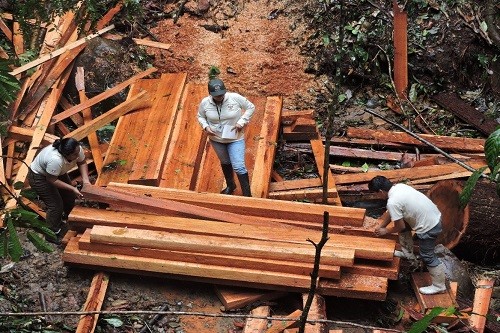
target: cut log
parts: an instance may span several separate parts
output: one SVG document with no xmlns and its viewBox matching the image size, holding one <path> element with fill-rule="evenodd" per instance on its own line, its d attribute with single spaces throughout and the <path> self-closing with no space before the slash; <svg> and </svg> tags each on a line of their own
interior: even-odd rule
<svg viewBox="0 0 500 333">
<path fill-rule="evenodd" d="M 428 191 L 427 195 L 438 207 L 442 215 L 441 219 L 443 230 L 436 243 L 441 244 L 450 249 L 456 246 L 459 242 L 469 223 L 469 208 L 462 209 L 460 206 L 460 201 L 459 196 L 462 190 L 462 186 L 459 182 L 452 180 L 445 180 L 437 183 Z"/>
<path fill-rule="evenodd" d="M 460 241 L 452 251 L 464 259 L 475 262 L 490 263 L 494 264 L 500 262 L 500 230 L 499 226 L 500 206 L 500 199 L 496 191 L 495 184 L 485 180 L 477 183 L 473 190 L 471 198 L 469 202 L 469 221 L 466 229 L 461 236 Z"/>
</svg>

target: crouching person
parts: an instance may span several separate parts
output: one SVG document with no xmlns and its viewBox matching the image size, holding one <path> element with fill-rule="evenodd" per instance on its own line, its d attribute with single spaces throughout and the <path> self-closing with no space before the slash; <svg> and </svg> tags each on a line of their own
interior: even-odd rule
<svg viewBox="0 0 500 333">
<path fill-rule="evenodd" d="M 403 251 L 396 251 L 394 255 L 410 260 L 416 260 L 413 250 L 413 242 L 411 236 L 411 231 L 414 230 L 419 241 L 420 255 L 428 270 L 432 279 L 432 285 L 419 288 L 420 293 L 428 295 L 442 293 L 446 292 L 446 281 L 444 265 L 437 257 L 434 251 L 436 240 L 442 231 L 441 220 L 441 213 L 436 205 L 425 195 L 412 187 L 405 184 L 393 184 L 388 178 L 381 176 L 376 176 L 368 184 L 370 191 L 379 191 L 383 193 L 387 200 L 386 208 L 389 214 L 382 218 L 380 224 L 375 230 L 376 236 L 382 236 L 391 233 L 398 233 Z M 392 220 L 394 223 L 392 227 L 387 227 Z"/>
</svg>

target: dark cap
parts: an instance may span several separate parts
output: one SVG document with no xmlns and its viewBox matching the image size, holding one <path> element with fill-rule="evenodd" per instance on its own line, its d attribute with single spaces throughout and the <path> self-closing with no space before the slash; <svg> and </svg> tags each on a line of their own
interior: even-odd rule
<svg viewBox="0 0 500 333">
<path fill-rule="evenodd" d="M 213 97 L 223 95 L 226 93 L 226 89 L 224 84 L 222 80 L 215 78 L 216 79 L 211 79 L 208 84 L 208 88 L 209 94 Z"/>
</svg>

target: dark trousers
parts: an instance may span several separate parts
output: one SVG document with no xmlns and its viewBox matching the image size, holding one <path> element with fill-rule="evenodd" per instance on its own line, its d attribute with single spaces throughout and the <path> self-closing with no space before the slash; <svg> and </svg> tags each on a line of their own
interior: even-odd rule
<svg viewBox="0 0 500 333">
<path fill-rule="evenodd" d="M 46 222 L 49 228 L 54 231 L 57 231 L 61 228 L 63 216 L 68 217 L 75 204 L 76 196 L 74 192 L 57 188 L 54 184 L 49 182 L 44 175 L 35 174 L 30 168 L 28 174 L 28 181 L 31 187 L 37 194 L 46 206 Z M 59 176 L 59 180 L 60 180 L 71 185 L 70 177 L 66 174 Z"/>
</svg>

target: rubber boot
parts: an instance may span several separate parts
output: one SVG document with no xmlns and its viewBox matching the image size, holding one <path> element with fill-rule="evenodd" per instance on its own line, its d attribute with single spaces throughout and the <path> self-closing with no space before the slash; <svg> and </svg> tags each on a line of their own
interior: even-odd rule
<svg viewBox="0 0 500 333">
<path fill-rule="evenodd" d="M 229 195 L 233 194 L 236 188 L 236 185 L 234 179 L 233 169 L 231 164 L 221 164 L 221 167 L 225 178 L 226 184 L 226 188 L 225 188 L 219 193 Z"/>
<path fill-rule="evenodd" d="M 237 174 L 240 184 L 242 191 L 243 196 L 250 197 L 251 197 L 251 192 L 248 173 L 243 173 L 245 174 Z"/>
<path fill-rule="evenodd" d="M 395 250 L 394 252 L 394 256 L 398 257 L 412 261 L 412 262 L 417 260 L 417 258 L 413 252 L 413 245 L 414 247 L 411 229 L 407 231 L 404 231 L 400 232 L 398 236 L 399 238 L 399 242 L 401 246 L 401 251 Z"/>
<path fill-rule="evenodd" d="M 446 279 L 444 265 L 445 264 L 441 263 L 437 266 L 433 267 L 428 267 L 428 270 L 431 276 L 432 281 L 431 285 L 419 288 L 420 293 L 426 295 L 430 295 L 444 293 L 446 290 Z"/>
</svg>

